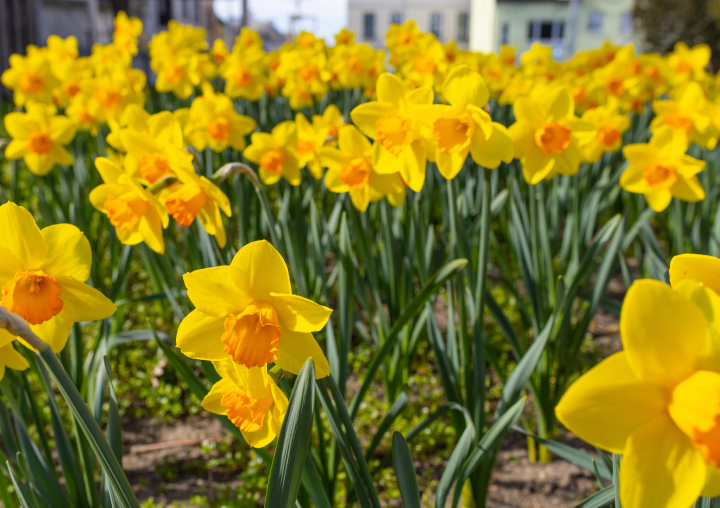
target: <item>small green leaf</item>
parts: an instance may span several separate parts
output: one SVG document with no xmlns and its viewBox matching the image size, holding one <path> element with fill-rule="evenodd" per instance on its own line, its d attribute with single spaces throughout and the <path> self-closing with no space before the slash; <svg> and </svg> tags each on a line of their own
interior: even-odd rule
<svg viewBox="0 0 720 508">
<path fill-rule="evenodd" d="M 419 489 L 415 469 L 410 451 L 407 443 L 401 433 L 395 432 L 392 440 L 393 458 L 399 489 L 401 493 L 403 504 L 405 508 L 421 508 Z"/>
</svg>

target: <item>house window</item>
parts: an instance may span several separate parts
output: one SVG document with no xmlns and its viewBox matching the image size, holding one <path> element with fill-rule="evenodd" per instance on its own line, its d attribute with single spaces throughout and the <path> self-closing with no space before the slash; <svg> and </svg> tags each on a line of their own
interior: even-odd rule
<svg viewBox="0 0 720 508">
<path fill-rule="evenodd" d="M 399 25 L 403 23 L 403 13 L 401 12 L 392 12 L 390 18 L 390 23 L 393 24 L 397 24 Z"/>
<path fill-rule="evenodd" d="M 375 40 L 375 13 L 365 13 L 363 20 L 363 34 L 365 40 Z"/>
<path fill-rule="evenodd" d="M 603 30 L 604 15 L 602 12 L 594 11 L 589 13 L 588 20 L 588 24 L 587 29 L 590 34 L 598 35 L 602 34 Z"/>
<path fill-rule="evenodd" d="M 627 36 L 632 35 L 633 31 L 633 17 L 632 12 L 626 12 L 621 14 L 620 23 L 620 31 L 622 35 Z"/>
<path fill-rule="evenodd" d="M 467 42 L 469 37 L 468 36 L 468 32 L 469 16 L 467 12 L 461 12 L 458 16 L 458 24 L 457 37 L 458 41 L 463 42 Z"/>
<path fill-rule="evenodd" d="M 441 37 L 442 13 L 432 13 L 430 21 L 430 32 L 435 35 L 439 40 Z"/>
<path fill-rule="evenodd" d="M 167 25 L 170 19 L 172 19 L 172 8 L 170 0 L 160 0 L 159 5 L 158 11 L 159 23 L 161 25 Z"/>
<path fill-rule="evenodd" d="M 531 21 L 528 25 L 528 39 L 532 42 L 538 41 L 542 43 L 552 44 L 563 40 L 565 24 L 563 20 L 556 20 L 554 21 Z"/>
<path fill-rule="evenodd" d="M 510 27 L 509 23 L 505 23 L 502 25 L 501 34 L 501 44 L 509 44 L 510 36 Z"/>
</svg>

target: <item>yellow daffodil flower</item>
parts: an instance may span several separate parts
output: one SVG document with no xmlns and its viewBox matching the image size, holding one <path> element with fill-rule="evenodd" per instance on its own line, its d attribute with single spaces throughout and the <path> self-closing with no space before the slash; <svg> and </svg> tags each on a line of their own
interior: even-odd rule
<svg viewBox="0 0 720 508">
<path fill-rule="evenodd" d="M 625 114 L 619 114 L 616 109 L 610 106 L 602 106 L 585 111 L 581 118 L 583 121 L 593 125 L 596 132 L 595 136 L 584 139 L 580 144 L 580 148 L 586 161 L 592 163 L 596 162 L 605 153 L 611 153 L 616 152 L 621 148 L 623 139 L 623 133 L 628 130 L 631 124 L 630 118 Z"/>
<path fill-rule="evenodd" d="M 106 214 L 110 222 L 114 226 L 116 234 L 121 243 L 128 245 L 135 245 L 144 242 L 153 250 L 160 254 L 164 253 L 163 229 L 168 225 L 168 215 L 165 209 L 153 195 L 141 186 L 139 181 L 123 171 L 123 168 L 108 158 L 97 157 L 94 162 L 104 182 L 89 193 L 89 200 L 96 209 Z"/>
<path fill-rule="evenodd" d="M 211 47 L 210 52 L 214 62 L 219 65 L 224 63 L 228 56 L 229 52 L 226 46 L 224 41 L 221 39 L 216 39 Z"/>
<path fill-rule="evenodd" d="M 705 196 L 702 186 L 696 175 L 704 169 L 706 163 L 685 154 L 687 147 L 687 139 L 674 133 L 672 129 L 665 127 L 654 134 L 649 143 L 627 145 L 623 149 L 623 153 L 629 164 L 621 176 L 619 183 L 622 188 L 630 192 L 644 194 L 648 205 L 657 212 L 664 210 L 674 197 L 683 201 L 694 202 L 701 201 Z"/>
<path fill-rule="evenodd" d="M 12 140 L 5 149 L 5 156 L 9 159 L 23 159 L 32 173 L 38 176 L 45 176 L 56 164 L 65 165 L 72 165 L 74 160 L 72 156 L 63 146 L 71 142 L 75 135 L 76 129 L 75 123 L 65 116 L 57 115 L 55 107 L 35 103 L 27 105 L 27 113 L 14 112 L 7 114 L 4 118 L 5 127 Z"/>
<path fill-rule="evenodd" d="M 674 292 L 669 285 L 653 280 L 641 280 L 634 283 L 626 294 L 621 311 L 620 328 L 624 351 L 611 356 L 584 375 L 570 387 L 556 408 L 557 417 L 574 434 L 593 445 L 623 456 L 620 466 L 619 488 L 622 505 L 628 508 L 669 508 L 691 506 L 699 496 L 714 497 L 720 495 L 720 446 L 716 437 L 720 412 L 720 338 L 711 321 L 718 315 L 711 312 L 720 305 L 720 296 L 694 281 L 681 281 Z"/>
<path fill-rule="evenodd" d="M 13 348 L 12 341 L 14 340 L 13 336 L 8 333 L 0 334 L 0 382 L 3 378 L 7 367 L 14 370 L 23 371 L 29 367 L 29 364 L 25 358 Z"/>
<path fill-rule="evenodd" d="M 324 183 L 331 192 L 340 193 L 348 192 L 355 207 L 361 212 L 365 212 L 370 202 L 376 202 L 387 196 L 390 203 L 394 206 L 399 206 L 404 202 L 406 195 L 406 187 L 398 174 L 379 174 L 375 169 L 373 163 L 373 149 L 366 137 L 353 126 L 345 126 L 339 132 L 339 149 L 328 147 L 320 149 L 320 158 L 324 166 L 328 168 Z"/>
<path fill-rule="evenodd" d="M 420 125 L 417 119 L 417 106 L 430 105 L 433 101 L 433 92 L 431 88 L 425 87 L 410 90 L 395 76 L 385 72 L 379 77 L 377 85 L 377 101 L 362 104 L 353 109 L 351 116 L 354 124 L 366 135 L 375 140 L 376 153 L 375 157 L 376 169 L 379 173 L 388 174 L 399 172 L 402 178 L 411 189 L 418 192 L 422 189 L 425 180 L 427 156 L 426 142 L 422 138 Z"/>
<path fill-rule="evenodd" d="M 513 158 L 513 144 L 506 128 L 502 125 L 493 121 L 488 113 L 483 109 L 488 102 L 489 92 L 481 75 L 468 66 L 462 65 L 453 69 L 448 75 L 443 85 L 443 96 L 449 105 L 433 105 L 418 108 L 420 122 L 426 126 L 428 142 L 435 148 L 431 152 L 441 174 L 448 180 L 453 179 L 461 169 L 469 153 L 477 164 L 487 168 L 497 168 L 502 161 L 509 163 Z"/>
<path fill-rule="evenodd" d="M 689 82 L 683 88 L 676 100 L 656 100 L 651 104 L 656 115 L 650 125 L 651 132 L 655 133 L 664 126 L 670 127 L 678 135 L 709 149 L 713 149 L 717 141 L 717 135 L 714 131 L 709 113 L 708 101 L 701 85 L 696 82 Z"/>
<path fill-rule="evenodd" d="M 297 134 L 295 123 L 291 121 L 284 121 L 274 127 L 271 133 L 252 133 L 251 138 L 251 145 L 245 149 L 244 155 L 249 161 L 258 164 L 260 176 L 265 184 L 271 185 L 284 178 L 292 185 L 299 185 L 301 181 L 300 162 L 295 147 L 297 143 Z"/>
<path fill-rule="evenodd" d="M 178 181 L 161 194 L 160 199 L 164 204 L 168 213 L 183 227 L 190 227 L 196 217 L 207 233 L 215 237 L 219 246 L 224 247 L 226 243 L 226 234 L 222 219 L 221 210 L 228 218 L 232 214 L 229 200 L 223 191 L 207 178 L 196 174 L 191 162 L 192 155 L 184 151 L 187 156 L 186 163 L 173 172 Z M 186 167 L 193 168 L 190 170 L 184 168 Z"/>
<path fill-rule="evenodd" d="M 316 129 L 323 130 L 327 133 L 326 146 L 337 146 L 337 139 L 341 128 L 347 124 L 344 122 L 343 117 L 338 107 L 334 103 L 327 106 L 322 115 L 313 115 L 312 122 Z"/>
<path fill-rule="evenodd" d="M 267 80 L 267 68 L 266 57 L 261 48 L 250 49 L 240 52 L 234 48 L 232 53 L 228 56 L 220 74 L 225 81 L 224 93 L 231 98 L 242 97 L 252 101 L 258 101 L 263 93 Z"/>
<path fill-rule="evenodd" d="M 317 379 L 330 375 L 330 370 L 326 358 L 311 332 L 322 330 L 332 311 L 309 300 L 292 294 L 287 267 L 281 256 L 267 241 L 262 240 L 245 245 L 235 256 L 230 265 L 198 270 L 183 275 L 188 295 L 196 308 L 181 322 L 177 335 L 177 345 L 184 354 L 192 358 L 221 361 L 229 359 L 250 369 L 273 363 L 286 370 L 298 375 L 306 358 L 314 358 Z"/>
<path fill-rule="evenodd" d="M 116 306 L 97 290 L 84 283 L 90 276 L 92 253 L 88 240 L 78 228 L 69 224 L 58 224 L 40 230 L 29 212 L 24 208 L 9 202 L 0 206 L 0 229 L 3 233 L 3 243 L 0 247 L 0 269 L 1 305 L 27 321 L 32 331 L 57 353 L 64 348 L 73 324 L 77 322 L 105 319 L 115 312 Z M 6 340 L 9 332 L 0 329 L 0 341 Z"/>
<path fill-rule="evenodd" d="M 338 33 L 334 35 L 335 43 L 336 46 L 346 45 L 350 45 L 354 44 L 354 40 L 355 36 L 354 32 L 350 31 L 343 27 Z"/>
<path fill-rule="evenodd" d="M 568 175 L 576 174 L 582 161 L 582 155 L 578 147 L 578 143 L 594 134 L 593 126 L 576 118 L 574 114 L 574 102 L 567 87 L 560 87 L 548 90 L 541 96 L 539 92 L 534 95 L 519 98 L 513 106 L 516 122 L 508 129 L 514 143 L 515 157 L 520 158 L 525 179 L 529 184 L 534 185 L 542 180 L 551 178 L 557 174 Z"/>
<path fill-rule="evenodd" d="M 288 405 L 288 398 L 267 373 L 266 367 L 257 367 L 249 368 L 229 360 L 212 362 L 222 379 L 214 384 L 207 396 L 202 401 L 203 408 L 212 413 L 226 415 L 231 422 L 239 428 L 245 440 L 251 447 L 260 448 L 267 446 L 280 434 L 281 428 Z"/>
<path fill-rule="evenodd" d="M 691 48 L 681 41 L 676 43 L 673 52 L 668 55 L 667 60 L 668 64 L 672 71 L 672 78 L 677 83 L 685 82 L 692 79 L 701 80 L 709 63 L 711 58 L 711 48 L 706 44 L 699 44 Z"/>
<path fill-rule="evenodd" d="M 184 131 L 186 137 L 197 151 L 202 151 L 207 147 L 216 152 L 220 152 L 230 147 L 241 152 L 246 146 L 246 136 L 255 130 L 257 124 L 255 120 L 247 116 L 236 113 L 231 99 L 225 95 L 213 93 L 211 87 L 205 87 L 205 93 L 194 100 L 189 110 L 187 121 Z"/>
<path fill-rule="evenodd" d="M 5 87 L 13 90 L 13 99 L 16 106 L 23 106 L 32 102 L 37 102 L 47 104 L 53 104 L 53 90 L 59 83 L 56 77 L 52 74 L 51 65 L 46 52 L 36 48 L 25 56 L 14 54 L 10 56 L 9 61 L 10 67 L 1 74 L 0 81 Z"/>
</svg>

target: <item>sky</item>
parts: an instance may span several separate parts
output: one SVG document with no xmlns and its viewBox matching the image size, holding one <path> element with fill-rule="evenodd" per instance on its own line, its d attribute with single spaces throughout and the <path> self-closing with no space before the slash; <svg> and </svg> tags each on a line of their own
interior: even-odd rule
<svg viewBox="0 0 720 508">
<path fill-rule="evenodd" d="M 257 21 L 272 21 L 277 29 L 282 33 L 286 33 L 289 27 L 289 19 L 292 14 L 300 13 L 313 18 L 303 20 L 298 24 L 299 28 L 310 31 L 330 42 L 334 42 L 333 35 L 347 24 L 347 0 L 247 0 L 249 10 L 253 19 Z M 240 19 L 242 11 L 242 0 L 214 0 L 214 10 L 217 16 L 224 21 L 231 19 Z"/>
</svg>

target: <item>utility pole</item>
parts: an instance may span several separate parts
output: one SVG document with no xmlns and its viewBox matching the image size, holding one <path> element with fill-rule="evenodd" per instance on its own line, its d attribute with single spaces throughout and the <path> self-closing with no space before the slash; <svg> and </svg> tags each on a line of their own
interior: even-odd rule
<svg viewBox="0 0 720 508">
<path fill-rule="evenodd" d="M 241 28 L 243 27 L 247 27 L 249 21 L 248 16 L 248 0 L 241 0 L 242 6 Z"/>
</svg>

